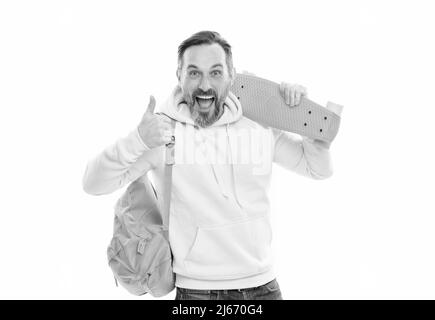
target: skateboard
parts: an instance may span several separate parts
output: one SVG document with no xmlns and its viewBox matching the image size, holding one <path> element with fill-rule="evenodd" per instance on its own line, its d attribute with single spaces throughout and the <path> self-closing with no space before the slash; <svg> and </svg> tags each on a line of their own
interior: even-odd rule
<svg viewBox="0 0 435 320">
<path fill-rule="evenodd" d="M 241 103 L 243 115 L 250 119 L 263 125 L 302 135 L 312 139 L 324 141 L 330 143 L 337 136 L 341 118 L 338 112 L 336 113 L 302 96 L 300 104 L 291 108 L 285 101 L 280 92 L 278 83 L 252 75 L 237 73 L 233 84 L 230 90 L 237 98 Z M 327 104 L 341 111 L 342 106 L 332 103 Z"/>
</svg>

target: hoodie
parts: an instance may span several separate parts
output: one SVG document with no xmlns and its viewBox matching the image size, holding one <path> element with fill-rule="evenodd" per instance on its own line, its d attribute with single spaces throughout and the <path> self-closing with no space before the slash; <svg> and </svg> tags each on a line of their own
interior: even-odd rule
<svg viewBox="0 0 435 320">
<path fill-rule="evenodd" d="M 169 224 L 169 238 L 173 256 L 173 269 L 176 276 L 176 286 L 194 289 L 239 289 L 260 286 L 274 279 L 273 256 L 271 247 L 272 235 L 268 194 L 273 162 L 287 169 L 314 179 L 324 179 L 332 174 L 329 150 L 321 143 L 272 128 L 263 126 L 243 116 L 241 103 L 230 91 L 223 105 L 224 111 L 220 118 L 206 129 L 195 125 L 187 105 L 182 98 L 181 88 L 177 85 L 164 103 L 158 106 L 156 111 L 164 114 L 176 121 L 174 132 L 175 138 L 171 201 Z M 137 128 L 89 161 L 83 179 L 83 187 L 86 192 L 94 195 L 111 193 L 144 174 L 148 174 L 156 189 L 158 199 L 162 199 L 165 146 L 149 149 L 140 138 Z"/>
</svg>

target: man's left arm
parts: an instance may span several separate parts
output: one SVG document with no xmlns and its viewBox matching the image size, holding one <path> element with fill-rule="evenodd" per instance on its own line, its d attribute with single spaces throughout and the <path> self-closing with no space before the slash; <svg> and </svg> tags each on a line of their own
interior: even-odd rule
<svg viewBox="0 0 435 320">
<path fill-rule="evenodd" d="M 314 179 L 324 179 L 330 177 L 333 173 L 331 160 L 329 150 L 329 144 L 320 140 L 316 140 L 272 128 L 273 136 L 275 144 L 274 153 L 274 162 L 287 169 L 302 175 L 310 177 Z M 280 85 L 280 91 L 287 104 L 291 107 L 297 106 L 300 102 L 302 96 L 306 96 L 307 92 L 305 88 L 299 85 L 293 85 L 283 82 Z"/>
</svg>

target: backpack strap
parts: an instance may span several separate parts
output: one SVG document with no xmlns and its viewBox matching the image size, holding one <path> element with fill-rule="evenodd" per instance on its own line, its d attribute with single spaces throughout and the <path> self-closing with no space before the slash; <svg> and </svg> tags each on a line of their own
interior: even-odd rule
<svg viewBox="0 0 435 320">
<path fill-rule="evenodd" d="M 162 215 L 163 225 L 169 229 L 170 204 L 171 200 L 172 180 L 172 168 L 174 164 L 174 153 L 175 137 L 173 134 L 171 138 L 172 140 L 170 143 L 166 144 L 165 155 L 164 175 L 163 196 L 163 208 L 162 212 L 163 216 Z M 170 118 L 173 131 L 175 131 L 175 127 L 176 121 Z"/>
</svg>

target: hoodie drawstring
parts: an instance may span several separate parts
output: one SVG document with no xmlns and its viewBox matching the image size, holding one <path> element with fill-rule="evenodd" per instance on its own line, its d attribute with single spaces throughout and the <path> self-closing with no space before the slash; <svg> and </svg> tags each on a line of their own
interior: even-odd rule
<svg viewBox="0 0 435 320">
<path fill-rule="evenodd" d="M 217 171 L 212 162 L 211 164 L 212 170 L 216 181 L 220 189 L 220 190 L 224 197 L 228 198 L 228 193 L 225 189 L 223 182 L 221 179 L 221 175 L 217 172 L 215 171 Z"/>
<path fill-rule="evenodd" d="M 221 193 L 224 197 L 228 198 L 229 195 L 226 189 L 222 180 L 221 174 L 217 171 L 219 171 L 217 167 L 215 166 L 213 161 L 210 161 L 210 159 L 208 159 L 215 179 L 217 184 L 219 187 Z M 209 153 L 204 149 L 203 151 L 207 158 L 208 156 L 209 158 Z M 201 145 L 202 148 L 205 148 L 205 145 Z"/>
<path fill-rule="evenodd" d="M 240 208 L 242 208 L 242 206 L 237 195 L 237 190 L 236 177 L 234 167 L 233 156 L 232 152 L 231 141 L 228 128 L 229 128 L 229 124 L 227 122 L 226 127 L 226 129 L 228 144 L 230 151 L 230 161 L 232 178 L 232 182 L 234 186 L 234 193 L 235 199 Z"/>
</svg>

